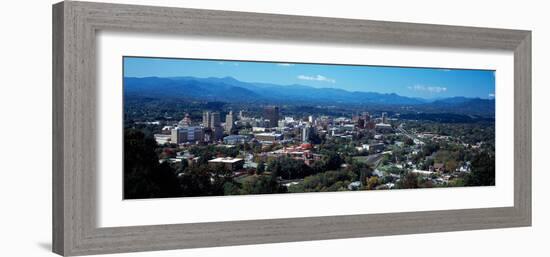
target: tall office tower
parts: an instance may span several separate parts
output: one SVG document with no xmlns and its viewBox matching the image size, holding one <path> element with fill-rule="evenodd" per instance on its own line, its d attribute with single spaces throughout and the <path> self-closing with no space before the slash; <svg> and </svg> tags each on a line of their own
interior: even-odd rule
<svg viewBox="0 0 550 257">
<path fill-rule="evenodd" d="M 387 122 L 387 113 L 386 112 L 382 112 L 382 123 L 386 124 Z"/>
<path fill-rule="evenodd" d="M 219 141 L 219 140 L 223 139 L 224 134 L 224 128 L 219 125 L 217 126 L 212 128 L 212 135 L 211 139 L 215 141 Z"/>
<path fill-rule="evenodd" d="M 309 115 L 308 118 L 309 123 L 312 124 L 314 123 L 314 117 L 311 115 Z"/>
<path fill-rule="evenodd" d="M 241 109 L 239 112 L 238 119 L 243 119 L 244 117 L 244 113 Z"/>
<path fill-rule="evenodd" d="M 202 125 L 206 128 L 210 128 L 210 112 L 206 111 L 203 112 Z"/>
<path fill-rule="evenodd" d="M 372 120 L 368 122 L 366 122 L 366 128 L 371 130 L 374 129 L 375 129 L 375 122 Z"/>
<path fill-rule="evenodd" d="M 212 138 L 213 133 L 212 129 L 208 128 L 203 128 L 204 134 L 204 136 L 203 141 L 206 142 L 211 142 L 213 138 L 213 136 Z"/>
<path fill-rule="evenodd" d="M 302 128 L 302 142 L 309 142 L 309 137 L 312 131 L 312 127 L 310 127 L 309 125 Z"/>
<path fill-rule="evenodd" d="M 363 118 L 365 121 L 365 122 L 369 122 L 371 119 L 370 114 L 367 112 L 363 112 L 362 114 Z"/>
<path fill-rule="evenodd" d="M 220 113 L 218 112 L 213 112 L 211 113 L 210 114 L 210 126 L 209 126 L 212 130 L 212 139 L 216 141 L 217 141 L 223 138 L 223 127 L 222 129 L 220 122 L 221 124 Z"/>
<path fill-rule="evenodd" d="M 225 130 L 227 134 L 231 134 L 231 131 L 233 127 L 234 123 L 234 119 L 232 111 L 231 111 L 226 115 L 225 124 Z"/>
<path fill-rule="evenodd" d="M 358 118 L 356 124 L 357 127 L 361 129 L 365 128 L 365 120 L 362 118 Z"/>
<path fill-rule="evenodd" d="M 221 121 L 220 114 L 219 112 L 214 112 L 210 113 L 210 122 L 209 127 L 212 128 L 219 126 L 220 126 Z"/>
<path fill-rule="evenodd" d="M 278 126 L 279 114 L 279 108 L 277 107 L 266 107 L 264 110 L 264 118 L 268 120 L 269 120 L 268 127 L 272 127 L 270 128 L 276 127 Z"/>
</svg>

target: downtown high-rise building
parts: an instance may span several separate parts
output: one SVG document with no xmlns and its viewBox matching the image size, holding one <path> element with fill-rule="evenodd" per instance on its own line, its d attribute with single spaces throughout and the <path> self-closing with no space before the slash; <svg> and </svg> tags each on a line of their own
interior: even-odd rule
<svg viewBox="0 0 550 257">
<path fill-rule="evenodd" d="M 313 129 L 310 125 L 309 125 L 302 127 L 301 136 L 302 142 L 306 143 L 309 142 L 309 139 Z"/>
<path fill-rule="evenodd" d="M 206 138 L 208 142 L 209 141 L 216 141 L 222 139 L 224 130 L 221 125 L 220 113 L 218 112 L 210 112 L 206 111 L 204 112 L 203 113 L 203 120 L 202 125 L 203 123 L 204 128 L 211 132 Z"/>
<path fill-rule="evenodd" d="M 209 127 L 212 128 L 219 126 L 220 126 L 221 121 L 220 114 L 219 112 L 214 112 L 210 113 L 210 122 Z"/>
<path fill-rule="evenodd" d="M 206 128 L 210 128 L 210 112 L 206 111 L 205 111 L 203 113 L 202 121 L 202 125 Z"/>
<path fill-rule="evenodd" d="M 219 112 L 214 112 L 210 113 L 210 129 L 211 127 L 213 133 L 212 135 L 212 139 L 216 141 L 221 140 L 223 137 L 223 129 L 221 125 L 221 116 Z"/>
<path fill-rule="evenodd" d="M 364 118 L 360 117 L 358 117 L 356 122 L 355 123 L 357 127 L 361 129 L 365 128 L 365 126 L 366 122 L 365 122 Z"/>
<path fill-rule="evenodd" d="M 277 107 L 267 107 L 265 108 L 264 109 L 264 119 L 266 119 L 269 121 L 267 125 L 272 128 L 278 126 L 279 114 L 279 108 Z"/>
<path fill-rule="evenodd" d="M 365 121 L 365 122 L 369 122 L 371 119 L 369 112 L 363 112 L 362 114 L 363 118 Z"/>
<path fill-rule="evenodd" d="M 226 115 L 225 124 L 225 131 L 227 134 L 231 134 L 231 131 L 233 128 L 235 120 L 234 119 L 233 112 L 231 111 Z"/>
</svg>

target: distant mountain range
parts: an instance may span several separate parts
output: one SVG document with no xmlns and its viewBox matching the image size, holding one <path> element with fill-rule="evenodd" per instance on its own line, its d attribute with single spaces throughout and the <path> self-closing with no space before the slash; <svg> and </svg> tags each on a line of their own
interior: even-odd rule
<svg viewBox="0 0 550 257">
<path fill-rule="evenodd" d="M 417 110 L 431 112 L 450 112 L 469 113 L 475 115 L 494 115 L 495 103 L 494 99 L 488 99 L 456 97 L 433 100 L 401 96 L 394 93 L 386 94 L 371 92 L 354 92 L 341 89 L 329 88 L 317 88 L 301 85 L 280 85 L 264 83 L 255 83 L 243 82 L 231 77 L 218 78 L 174 77 L 163 78 L 159 77 L 146 77 L 142 78 L 124 77 L 124 97 L 168 98 L 227 102 L 234 103 L 244 102 L 249 103 L 288 104 L 295 104 L 350 105 L 374 105 L 411 106 Z"/>
</svg>

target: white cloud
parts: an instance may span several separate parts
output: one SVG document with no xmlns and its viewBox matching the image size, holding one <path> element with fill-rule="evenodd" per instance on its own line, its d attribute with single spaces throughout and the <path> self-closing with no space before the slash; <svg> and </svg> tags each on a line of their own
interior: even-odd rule
<svg viewBox="0 0 550 257">
<path fill-rule="evenodd" d="M 301 80 L 319 81 L 324 82 L 335 83 L 336 81 L 337 80 L 333 79 L 320 75 L 309 76 L 305 75 L 299 75 L 297 78 Z"/>
<path fill-rule="evenodd" d="M 489 98 L 494 98 L 495 97 L 495 93 L 491 93 L 489 94 L 488 95 Z"/>
<path fill-rule="evenodd" d="M 294 66 L 294 64 L 286 63 L 278 63 L 275 65 L 280 66 L 287 67 Z"/>
<path fill-rule="evenodd" d="M 415 85 L 413 86 L 409 86 L 408 89 L 411 90 L 418 91 L 422 91 L 432 93 L 440 93 L 448 91 L 446 87 L 433 86 Z"/>
</svg>

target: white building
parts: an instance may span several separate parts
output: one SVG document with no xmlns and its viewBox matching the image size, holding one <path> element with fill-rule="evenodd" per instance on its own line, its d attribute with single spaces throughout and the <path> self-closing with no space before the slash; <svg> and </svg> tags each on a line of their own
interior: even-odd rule
<svg viewBox="0 0 550 257">
<path fill-rule="evenodd" d="M 266 130 L 266 128 L 264 127 L 253 127 L 252 130 L 254 132 L 265 132 Z"/>
<path fill-rule="evenodd" d="M 271 132 L 272 133 L 262 133 L 256 134 L 254 135 L 257 140 L 263 143 L 272 143 L 276 141 L 279 141 L 283 139 L 283 134 Z"/>
<path fill-rule="evenodd" d="M 232 171 L 238 170 L 243 168 L 244 163 L 244 159 L 239 158 L 223 157 L 219 157 L 221 158 L 216 158 L 208 161 L 209 165 L 213 167 L 217 167 L 215 166 L 220 164 L 224 166 L 228 169 Z"/>
<path fill-rule="evenodd" d="M 429 176 L 435 173 L 435 172 L 423 170 L 414 169 L 410 171 L 413 173 L 415 173 L 422 176 Z"/>
<path fill-rule="evenodd" d="M 388 133 L 393 131 L 391 124 L 379 123 L 375 125 L 375 128 L 376 132 L 381 133 Z"/>
<path fill-rule="evenodd" d="M 203 128 L 201 127 L 177 127 L 177 128 L 171 130 L 171 142 L 176 144 L 180 144 L 190 142 L 199 142 L 204 140 L 204 135 Z"/>
<path fill-rule="evenodd" d="M 234 117 L 232 111 L 231 111 L 226 115 L 225 128 L 225 132 L 229 134 L 230 134 L 232 129 L 233 129 L 234 123 Z"/>
<path fill-rule="evenodd" d="M 157 144 L 161 145 L 172 142 L 171 141 L 171 135 L 163 134 L 155 134 L 154 137 Z"/>
</svg>

